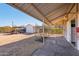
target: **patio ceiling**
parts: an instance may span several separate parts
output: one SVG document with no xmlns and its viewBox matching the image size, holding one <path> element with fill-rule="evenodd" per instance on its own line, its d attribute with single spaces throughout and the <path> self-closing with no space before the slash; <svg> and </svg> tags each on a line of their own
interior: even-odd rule
<svg viewBox="0 0 79 59">
<path fill-rule="evenodd" d="M 59 18 L 62 18 L 69 13 L 70 13 L 71 9 L 73 8 L 75 4 L 71 3 L 13 3 L 9 4 L 9 5 L 18 9 L 24 12 L 25 13 L 26 13 L 32 16 L 32 17 L 36 18 L 41 21 L 43 21 L 43 19 L 46 24 L 50 24 L 51 25 L 52 24 L 53 26 L 53 21 Z"/>
</svg>

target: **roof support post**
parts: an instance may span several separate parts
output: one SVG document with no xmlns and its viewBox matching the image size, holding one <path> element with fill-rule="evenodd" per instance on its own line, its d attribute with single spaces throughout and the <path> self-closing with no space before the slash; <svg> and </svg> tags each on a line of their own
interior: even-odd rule
<svg viewBox="0 0 79 59">
<path fill-rule="evenodd" d="M 44 38 L 45 40 L 44 35 L 45 33 L 44 28 L 44 18 L 43 20 L 43 26 L 42 24 L 43 30 L 43 46 L 44 44 Z"/>
<path fill-rule="evenodd" d="M 66 21 L 70 20 L 68 18 L 69 15 L 67 13 L 66 17 Z"/>
</svg>

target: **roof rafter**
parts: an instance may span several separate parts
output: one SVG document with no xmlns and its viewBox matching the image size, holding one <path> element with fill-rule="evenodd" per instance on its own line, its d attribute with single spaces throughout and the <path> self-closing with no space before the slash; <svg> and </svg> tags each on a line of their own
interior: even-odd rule
<svg viewBox="0 0 79 59">
<path fill-rule="evenodd" d="M 66 15 L 67 20 L 66 21 L 70 20 L 68 18 L 68 16 L 72 10 L 75 6 L 77 4 L 74 3 L 69 10 Z"/>
<path fill-rule="evenodd" d="M 67 13 L 66 13 L 55 18 L 50 21 L 52 21 L 59 18 L 69 14 L 75 5 L 76 4 L 73 4 Z"/>
<path fill-rule="evenodd" d="M 53 25 L 43 14 L 35 5 L 31 3 L 32 7 L 40 13 L 40 16 L 41 14 L 44 18 L 44 20 L 49 22 L 49 24 L 50 22 L 52 26 Z"/>
<path fill-rule="evenodd" d="M 17 9 L 21 10 L 22 12 L 27 13 L 29 15 L 35 18 L 38 19 L 37 17 L 34 17 L 32 14 L 29 14 L 28 12 L 26 12 L 32 5 L 29 3 L 27 7 L 23 8 L 23 7 L 18 7 L 19 5 L 14 3 L 13 4 L 9 4 L 11 6 L 15 7 Z M 47 21 L 45 21 L 46 24 L 50 24 L 50 23 L 48 23 Z M 39 19 L 41 22 L 42 20 Z M 17 7 L 18 7 L 18 8 Z"/>
<path fill-rule="evenodd" d="M 67 13 L 63 14 L 49 21 L 52 21 L 59 18 L 64 17 L 66 14 Z"/>
<path fill-rule="evenodd" d="M 74 7 L 75 5 L 75 3 L 73 4 L 72 5 L 68 12 L 66 13 L 69 14 Z"/>
<path fill-rule="evenodd" d="M 65 6 L 62 6 L 64 5 L 60 6 L 57 8 L 53 10 L 49 13 L 48 12 L 48 16 L 47 14 L 46 17 L 51 15 L 51 14 L 59 9 L 60 9 Z"/>
</svg>

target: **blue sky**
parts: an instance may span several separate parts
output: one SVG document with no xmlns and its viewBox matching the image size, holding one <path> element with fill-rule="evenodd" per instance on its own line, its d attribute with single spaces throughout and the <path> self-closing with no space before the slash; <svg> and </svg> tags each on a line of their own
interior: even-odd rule
<svg viewBox="0 0 79 59">
<path fill-rule="evenodd" d="M 0 6 L 0 26 L 11 26 L 12 24 L 12 20 L 14 23 L 14 25 L 19 25 L 32 24 L 42 25 L 42 22 L 37 20 L 37 19 L 34 18 L 16 9 L 6 4 L 1 3 Z"/>
</svg>

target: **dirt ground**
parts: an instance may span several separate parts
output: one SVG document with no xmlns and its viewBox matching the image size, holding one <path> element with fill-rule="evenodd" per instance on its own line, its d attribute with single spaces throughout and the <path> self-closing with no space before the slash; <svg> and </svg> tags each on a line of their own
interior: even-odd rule
<svg viewBox="0 0 79 59">
<path fill-rule="evenodd" d="M 0 34 L 0 56 L 31 56 L 34 52 L 36 50 L 40 48 L 41 46 L 42 48 L 42 43 L 35 40 L 37 39 L 35 35 L 34 37 L 34 34 L 29 35 L 23 34 L 18 34 L 10 35 Z"/>
<path fill-rule="evenodd" d="M 38 41 L 35 41 L 39 38 L 35 36 L 35 34 L 28 35 L 24 34 L 18 34 L 8 35 L 1 33 L 0 36 L 0 56 L 30 56 L 34 54 L 36 50 L 37 51 L 40 47 L 41 49 L 43 47 L 43 43 Z M 53 35 L 54 37 L 57 36 L 61 36 L 59 35 Z M 51 35 L 50 34 L 50 36 L 51 36 Z"/>
<path fill-rule="evenodd" d="M 9 35 L 1 33 L 0 36 L 0 46 L 4 45 L 18 41 L 22 40 L 26 38 L 28 38 L 34 36 L 34 34 L 30 35 L 21 34 L 17 34 Z"/>
</svg>

